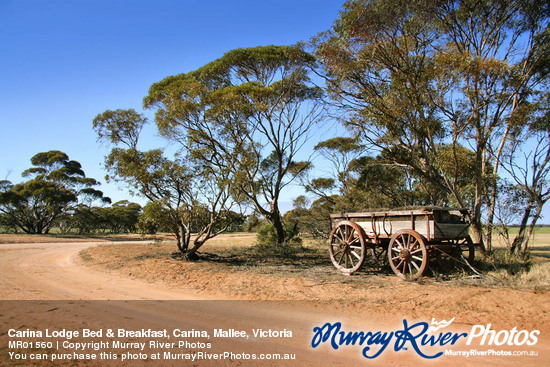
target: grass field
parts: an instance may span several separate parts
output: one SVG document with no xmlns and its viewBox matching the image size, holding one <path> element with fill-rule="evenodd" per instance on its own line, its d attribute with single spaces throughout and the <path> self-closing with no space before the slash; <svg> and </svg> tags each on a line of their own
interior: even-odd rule
<svg viewBox="0 0 550 367">
<path fill-rule="evenodd" d="M 550 246 L 550 227 L 536 227 L 533 234 L 531 236 L 529 242 L 529 247 L 533 249 L 536 248 Z M 507 247 L 507 240 L 497 233 L 493 233 L 493 246 L 498 248 Z M 509 240 L 511 243 L 518 232 L 518 227 L 511 227 L 509 231 Z"/>
</svg>

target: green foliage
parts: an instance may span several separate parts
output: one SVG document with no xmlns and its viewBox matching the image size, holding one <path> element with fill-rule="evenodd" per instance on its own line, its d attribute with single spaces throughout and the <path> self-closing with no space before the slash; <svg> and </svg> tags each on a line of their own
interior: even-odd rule
<svg viewBox="0 0 550 367">
<path fill-rule="evenodd" d="M 232 158 L 220 152 L 209 153 L 199 148 L 189 149 L 187 138 L 180 141 L 180 137 L 172 136 L 174 140 L 183 144 L 180 151 L 173 159 L 166 158 L 161 148 L 147 151 L 139 151 L 137 145 L 141 130 L 148 119 L 132 110 L 105 111 L 94 119 L 94 127 L 100 139 L 114 146 L 106 160 L 106 166 L 110 173 L 109 179 L 126 184 L 134 192 L 150 200 L 139 220 L 140 232 L 154 232 L 158 230 L 169 230 L 177 240 L 178 249 L 188 257 L 194 257 L 196 252 L 207 240 L 228 229 L 242 219 L 231 210 L 234 202 L 232 185 L 234 181 L 231 176 L 232 172 L 228 167 L 232 165 Z M 159 125 L 159 130 L 162 134 L 164 129 Z M 197 233 L 192 240 L 191 232 Z M 213 162 L 221 163 L 216 166 Z"/>
<path fill-rule="evenodd" d="M 167 232 L 172 232 L 174 224 L 171 216 L 169 210 L 158 201 L 151 202 L 148 202 L 143 209 L 143 212 L 139 218 L 138 227 L 140 232 L 146 234 L 153 234 L 160 231 Z"/>
<path fill-rule="evenodd" d="M 329 93 L 347 118 L 346 125 L 352 133 L 377 151 L 390 163 L 407 168 L 411 176 L 425 188 L 425 192 L 438 192 L 432 199 L 472 209 L 473 230 L 477 236 L 481 230 L 481 216 L 483 205 L 492 214 L 498 194 L 496 182 L 501 164 L 503 148 L 514 129 L 530 124 L 539 107 L 534 103 L 547 89 L 547 68 L 543 67 L 548 58 L 548 23 L 550 12 L 548 2 L 530 1 L 429 1 L 413 2 L 401 0 L 352 0 L 345 3 L 333 28 L 315 39 L 316 55 L 326 71 Z M 471 147 L 471 153 L 463 147 Z"/>
<path fill-rule="evenodd" d="M 257 232 L 260 226 L 266 224 L 266 221 L 261 218 L 260 217 L 257 213 L 253 212 L 253 213 L 247 216 L 242 226 L 243 231 L 248 232 Z"/>
<path fill-rule="evenodd" d="M 23 177 L 32 177 L 28 181 L 14 185 L 6 181 L 2 183 L 0 190 L 0 212 L 9 217 L 9 222 L 27 233 L 48 233 L 53 226 L 63 217 L 71 214 L 79 200 L 88 201 L 98 200 L 109 201 L 108 197 L 103 199 L 103 192 L 92 188 L 99 184 L 96 180 L 86 177 L 79 162 L 71 161 L 65 153 L 55 150 L 36 154 L 31 159 L 31 163 L 35 166 L 23 172 Z"/>
<path fill-rule="evenodd" d="M 277 233 L 279 245 L 285 242 L 285 234 L 278 205 L 280 192 L 295 179 L 304 175 L 310 167 L 309 162 L 296 161 L 296 154 L 305 141 L 310 128 L 319 121 L 321 114 L 319 106 L 322 90 L 311 83 L 307 72 L 316 66 L 314 57 L 300 48 L 287 46 L 262 46 L 253 48 L 232 50 L 216 60 L 192 72 L 169 77 L 153 85 L 144 101 L 145 107 L 157 109 L 155 119 L 160 133 L 167 138 L 181 142 L 189 148 L 191 156 L 220 171 L 229 171 L 233 180 L 232 195 L 237 201 L 253 205 L 256 211 L 273 224 Z"/>
<path fill-rule="evenodd" d="M 112 204 L 112 207 L 107 209 L 105 214 L 108 219 L 107 220 L 111 225 L 111 230 L 116 233 L 135 232 L 139 217 L 142 211 L 142 209 L 140 205 L 136 203 L 132 203 L 126 200 L 122 200 Z"/>
<path fill-rule="evenodd" d="M 141 205 L 124 200 L 115 203 L 110 207 L 100 207 L 83 205 L 79 205 L 75 208 L 73 214 L 63 219 L 68 228 L 73 228 L 77 230 L 79 234 L 95 233 L 100 232 L 104 233 L 108 231 L 110 233 L 134 233 L 138 229 L 137 224 L 142 210 Z"/>
<path fill-rule="evenodd" d="M 276 231 L 273 225 L 268 223 L 259 227 L 257 231 L 257 239 L 259 247 L 277 247 L 278 241 L 278 236 Z M 286 240 L 283 247 L 294 248 L 301 247 L 302 241 L 298 236 L 298 228 L 297 223 L 285 223 L 285 238 Z"/>
<path fill-rule="evenodd" d="M 118 109 L 114 111 L 108 110 L 97 116 L 93 121 L 93 129 L 97 132 L 99 140 L 115 145 L 122 144 L 130 148 L 135 149 L 139 139 L 139 135 L 143 127 L 147 122 L 146 118 L 132 109 L 124 110 Z"/>
</svg>

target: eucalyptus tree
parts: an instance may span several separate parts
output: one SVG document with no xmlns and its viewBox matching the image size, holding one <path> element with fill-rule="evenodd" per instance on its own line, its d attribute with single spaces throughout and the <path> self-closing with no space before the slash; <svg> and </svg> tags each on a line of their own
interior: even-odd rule
<svg viewBox="0 0 550 367">
<path fill-rule="evenodd" d="M 251 205 L 274 226 L 278 246 L 285 243 L 285 227 L 280 210 L 280 194 L 298 176 L 304 173 L 310 166 L 308 161 L 298 161 L 298 154 L 306 140 L 312 127 L 320 121 L 322 114 L 320 99 L 323 91 L 311 83 L 308 72 L 315 66 L 315 58 L 300 48 L 287 46 L 260 46 L 252 48 L 232 50 L 216 60 L 194 71 L 169 77 L 151 86 L 149 94 L 144 100 L 145 108 L 156 108 L 156 122 L 162 135 L 172 140 L 188 144 L 193 155 L 216 169 L 227 169 L 233 172 L 234 195 Z M 232 165 L 227 165 L 220 157 L 231 157 Z"/>
<path fill-rule="evenodd" d="M 39 234 L 48 233 L 63 215 L 69 215 L 79 201 L 101 200 L 107 202 L 111 200 L 103 197 L 102 192 L 94 188 L 100 183 L 92 178 L 86 177 L 80 163 L 70 159 L 66 153 L 55 150 L 51 151 L 38 153 L 31 158 L 32 167 L 23 172 L 23 177 L 29 177 L 28 181 L 14 185 L 7 181 L 2 182 L 0 192 L 0 211 L 9 218 L 12 223 L 26 233 Z"/>
<path fill-rule="evenodd" d="M 548 95 L 545 96 L 546 111 L 533 119 L 533 122 L 511 138 L 505 152 L 504 167 L 523 194 L 526 203 L 523 209 L 518 233 L 509 248 L 512 253 L 525 254 L 528 249 L 529 240 L 540 217 L 544 206 L 550 199 L 550 113 Z M 530 148 L 526 149 L 523 142 L 527 140 L 530 144 Z"/>
<path fill-rule="evenodd" d="M 128 185 L 133 191 L 155 203 L 155 207 L 162 212 L 167 221 L 166 226 L 170 228 L 176 239 L 178 250 L 189 259 L 196 258 L 198 249 L 208 240 L 223 232 L 236 220 L 231 209 L 237 204 L 232 195 L 233 182 L 231 169 L 223 165 L 232 166 L 232 158 L 218 153 L 213 153 L 207 157 L 218 162 L 219 166 L 212 166 L 188 149 L 187 145 L 182 145 L 179 153 L 172 160 L 165 157 L 164 152 L 160 149 L 145 151 L 138 150 L 140 132 L 147 121 L 146 117 L 132 109 L 120 110 L 108 110 L 97 116 L 92 123 L 100 140 L 114 146 L 106 159 L 106 167 L 110 173 L 110 179 Z M 197 231 L 192 238 L 192 230 Z"/>
<path fill-rule="evenodd" d="M 316 55 L 325 68 L 329 92 L 337 103 L 347 113 L 346 126 L 384 154 L 393 164 L 405 166 L 443 192 L 451 204 L 471 208 L 472 229 L 476 241 L 482 241 L 482 205 L 487 204 L 489 229 L 492 222 L 492 213 L 498 193 L 496 182 L 500 168 L 504 146 L 514 125 L 527 123 L 525 112 L 535 95 L 546 90 L 547 86 L 539 71 L 547 63 L 549 4 L 534 0 L 431 0 L 418 2 L 401 0 L 353 0 L 346 2 L 333 28 L 316 39 Z M 460 152 L 467 148 L 474 152 L 475 162 L 471 175 L 475 181 L 473 198 L 461 188 Z M 442 149 L 449 150 L 453 169 L 445 171 L 440 161 Z M 490 232 L 485 237 L 490 248 Z"/>
</svg>

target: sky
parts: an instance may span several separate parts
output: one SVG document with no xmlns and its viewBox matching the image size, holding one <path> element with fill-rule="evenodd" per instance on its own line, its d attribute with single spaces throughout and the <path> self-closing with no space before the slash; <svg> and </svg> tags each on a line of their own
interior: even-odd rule
<svg viewBox="0 0 550 367">
<path fill-rule="evenodd" d="M 264 45 L 287 45 L 306 40 L 320 32 L 329 29 L 337 16 L 344 0 L 280 0 L 276 1 L 162 0 L 149 1 L 135 0 L 65 0 L 0 0 L 0 172 L 0 180 L 7 179 L 15 183 L 22 182 L 21 172 L 30 167 L 30 159 L 35 153 L 59 149 L 81 163 L 87 176 L 102 180 L 101 190 L 114 201 L 128 199 L 141 203 L 146 201 L 130 197 L 127 190 L 112 183 L 106 185 L 102 165 L 109 148 L 99 144 L 92 128 L 92 118 L 108 109 L 131 108 L 143 113 L 142 101 L 151 85 L 168 76 L 194 70 L 236 48 Z M 165 141 L 157 137 L 154 126 L 149 126 L 142 135 L 150 146 L 141 146 L 143 150 L 167 145 Z M 286 193 L 286 206 L 298 194 Z"/>
<path fill-rule="evenodd" d="M 345 0 L 279 0 L 275 1 L 247 0 L 224 1 L 218 0 L 126 0 L 0 0 L 0 180 L 7 179 L 15 183 L 22 182 L 21 172 L 30 167 L 30 158 L 36 153 L 55 149 L 63 151 L 82 164 L 87 176 L 102 180 L 101 190 L 114 201 L 126 199 L 144 204 L 146 200 L 130 196 L 127 189 L 114 183 L 106 184 L 104 177 L 106 173 L 102 166 L 110 147 L 100 145 L 92 128 L 92 118 L 108 109 L 131 108 L 143 113 L 142 101 L 151 85 L 169 76 L 194 70 L 236 48 L 263 45 L 287 45 L 306 40 L 330 28 Z M 142 150 L 166 146 L 166 142 L 156 136 L 153 124 L 142 132 Z M 295 187 L 282 195 L 282 210 L 290 210 L 292 199 L 304 192 Z M 546 205 L 541 223 L 550 223 L 550 206 Z M 152 117 L 154 111 L 147 111 L 147 116 Z"/>
</svg>

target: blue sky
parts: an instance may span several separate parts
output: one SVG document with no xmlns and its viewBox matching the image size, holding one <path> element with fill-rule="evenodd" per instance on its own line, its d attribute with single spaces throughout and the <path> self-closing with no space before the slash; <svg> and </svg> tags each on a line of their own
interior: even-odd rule
<svg viewBox="0 0 550 367">
<path fill-rule="evenodd" d="M 220 1 L 216 0 L 186 1 L 165 0 L 145 1 L 98 0 L 62 1 L 0 0 L 0 116 L 0 179 L 8 179 L 14 183 L 22 181 L 20 173 L 30 166 L 29 159 L 36 153 L 54 149 L 64 151 L 73 159 L 81 162 L 88 176 L 104 181 L 105 173 L 101 166 L 109 148 L 98 145 L 92 126 L 93 117 L 107 109 L 132 108 L 142 112 L 142 100 L 151 85 L 167 76 L 193 70 L 219 57 L 233 48 L 272 44 L 281 45 L 306 40 L 331 26 L 344 0 Z M 118 190 L 115 184 L 104 184 L 101 189 L 115 201 L 130 197 L 126 190 Z M 152 126 L 145 133 L 151 148 L 165 143 L 155 138 L 155 130 Z M 296 195 L 288 192 L 287 199 Z"/>
<path fill-rule="evenodd" d="M 21 182 L 21 172 L 30 166 L 30 159 L 35 153 L 56 149 L 66 152 L 70 158 L 81 162 L 87 175 L 103 181 L 101 189 L 114 200 L 130 199 L 144 204 L 144 200 L 131 197 L 125 189 L 104 182 L 103 158 L 108 152 L 108 148 L 97 143 L 92 127 L 93 117 L 107 109 L 130 108 L 142 111 L 142 100 L 151 85 L 167 76 L 194 70 L 235 48 L 274 44 L 283 46 L 305 40 L 330 27 L 345 0 L 280 0 L 276 1 L 162 0 L 149 1 L 137 0 L 0 0 L 0 178 Z M 146 149 L 165 145 L 164 141 L 155 137 L 155 129 L 151 125 L 142 136 L 148 136 Z M 296 190 L 284 193 L 283 209 L 289 209 L 291 199 L 302 193 Z M 547 205 L 542 223 L 550 223 L 550 209 Z"/>
</svg>

